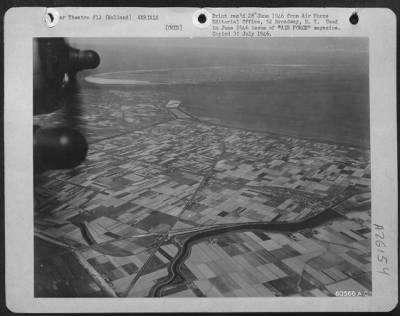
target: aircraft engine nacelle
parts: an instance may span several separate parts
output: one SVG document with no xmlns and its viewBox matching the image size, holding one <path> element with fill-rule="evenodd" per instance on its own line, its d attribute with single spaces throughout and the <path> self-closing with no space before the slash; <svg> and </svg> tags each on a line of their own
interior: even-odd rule
<svg viewBox="0 0 400 316">
<path fill-rule="evenodd" d="M 88 149 L 88 145 L 84 136 L 77 130 L 67 127 L 61 127 L 41 128 L 37 126 L 34 126 L 34 168 L 35 174 L 41 173 L 45 171 L 59 169 L 68 169 L 73 168 L 81 164 L 85 160 Z"/>
<path fill-rule="evenodd" d="M 95 51 L 89 50 L 81 50 L 72 48 L 65 42 L 64 38 L 38 38 L 33 40 L 33 95 L 34 115 L 50 113 L 55 111 L 64 105 L 65 92 L 69 85 L 75 85 L 75 79 L 76 73 L 85 69 L 92 69 L 97 68 L 100 63 L 100 57 Z"/>
<path fill-rule="evenodd" d="M 74 72 L 78 72 L 85 69 L 93 69 L 97 68 L 100 63 L 100 58 L 98 54 L 94 51 L 92 50 L 82 50 L 71 48 L 69 49 L 68 62 L 68 71 L 69 73 Z"/>
</svg>

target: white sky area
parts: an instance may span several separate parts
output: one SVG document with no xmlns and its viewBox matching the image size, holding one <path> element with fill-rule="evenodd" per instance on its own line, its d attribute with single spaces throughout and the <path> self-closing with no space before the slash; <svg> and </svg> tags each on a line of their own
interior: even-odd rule
<svg viewBox="0 0 400 316">
<path fill-rule="evenodd" d="M 351 38 L 347 37 L 343 38 L 331 37 L 315 38 L 317 37 L 298 37 L 294 38 L 288 37 L 282 38 L 74 38 L 69 39 L 71 44 L 79 46 L 104 46 L 104 45 L 133 47 L 138 46 L 144 46 L 162 49 L 172 47 L 179 48 L 177 47 L 214 48 L 220 48 L 228 50 L 235 49 L 245 49 L 250 47 L 253 49 L 272 50 L 325 51 L 367 51 L 368 38 Z"/>
<path fill-rule="evenodd" d="M 368 67 L 368 38 L 297 38 L 288 38 L 156 38 L 79 38 L 67 39 L 71 46 L 80 49 L 91 49 L 97 51 L 101 58 L 101 65 L 94 72 L 101 72 L 164 68 L 214 66 L 266 63 L 279 64 L 345 64 Z"/>
</svg>

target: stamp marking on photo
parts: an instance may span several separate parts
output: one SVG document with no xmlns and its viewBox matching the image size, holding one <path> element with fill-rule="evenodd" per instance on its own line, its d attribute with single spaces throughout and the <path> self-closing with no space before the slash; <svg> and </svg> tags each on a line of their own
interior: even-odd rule
<svg viewBox="0 0 400 316">
<path fill-rule="evenodd" d="M 310 8 L 18 8 L 8 11 L 5 18 L 5 113 L 6 253 L 7 307 L 19 312 L 147 311 L 175 312 L 328 311 L 386 311 L 397 305 L 397 228 L 392 223 L 397 220 L 396 138 L 395 15 L 388 9 Z"/>
</svg>

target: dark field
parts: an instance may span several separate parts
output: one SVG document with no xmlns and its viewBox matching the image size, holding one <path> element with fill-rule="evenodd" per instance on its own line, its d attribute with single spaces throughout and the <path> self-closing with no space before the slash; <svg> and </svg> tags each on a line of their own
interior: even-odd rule
<svg viewBox="0 0 400 316">
<path fill-rule="evenodd" d="M 35 259 L 34 272 L 35 277 L 34 292 L 35 297 L 108 297 L 107 293 L 102 290 L 69 250 L 39 238 L 34 238 Z"/>
</svg>

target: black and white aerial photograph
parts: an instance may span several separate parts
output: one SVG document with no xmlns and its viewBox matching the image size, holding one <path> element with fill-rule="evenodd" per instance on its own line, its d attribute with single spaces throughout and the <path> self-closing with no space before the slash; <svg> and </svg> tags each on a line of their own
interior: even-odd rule
<svg viewBox="0 0 400 316">
<path fill-rule="evenodd" d="M 34 236 L 34 294 L 36 298 L 59 297 L 118 297 L 122 298 L 167 297 L 335 297 L 345 290 L 363 297 L 372 296 L 371 247 L 371 195 L 369 41 L 367 37 L 301 37 L 229 38 L 193 37 L 89 38 L 35 37 L 33 41 L 33 98 Z"/>
</svg>

